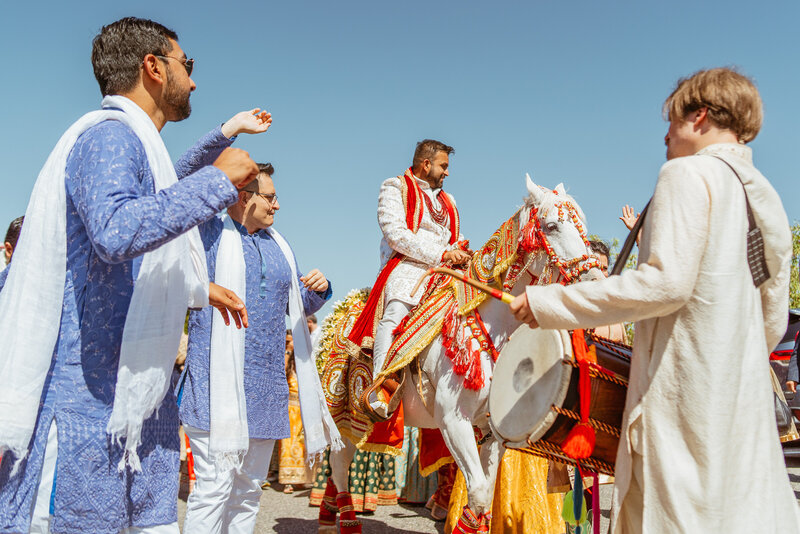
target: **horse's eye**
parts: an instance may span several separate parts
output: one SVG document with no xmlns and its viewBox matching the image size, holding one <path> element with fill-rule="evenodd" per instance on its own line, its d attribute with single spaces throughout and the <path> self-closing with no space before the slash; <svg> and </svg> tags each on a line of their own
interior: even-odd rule
<svg viewBox="0 0 800 534">
<path fill-rule="evenodd" d="M 545 225 L 545 230 L 548 234 L 549 233 L 555 232 L 558 228 L 558 224 L 554 222 L 550 222 Z"/>
</svg>

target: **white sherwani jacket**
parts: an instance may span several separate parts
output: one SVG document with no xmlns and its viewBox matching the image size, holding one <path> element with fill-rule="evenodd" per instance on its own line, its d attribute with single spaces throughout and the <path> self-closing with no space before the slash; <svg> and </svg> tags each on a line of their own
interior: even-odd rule
<svg viewBox="0 0 800 534">
<path fill-rule="evenodd" d="M 405 255 L 406 259 L 394 269 L 387 280 L 384 297 L 384 302 L 388 304 L 391 300 L 399 300 L 410 305 L 416 305 L 424 291 L 424 284 L 414 297 L 410 297 L 410 292 L 427 270 L 439 264 L 444 253 L 453 247 L 449 244 L 451 235 L 448 222 L 443 226 L 436 223 L 425 206 L 419 228 L 416 234 L 409 229 L 406 222 L 406 213 L 402 197 L 400 176 L 386 179 L 382 184 L 379 196 L 377 216 L 383 236 L 380 246 L 381 268 L 386 264 L 394 251 Z M 414 177 L 422 190 L 431 200 L 436 209 L 442 208 L 436 196 L 440 189 L 432 190 L 426 181 Z M 456 201 L 446 192 L 454 205 Z M 458 240 L 464 239 L 460 235 Z"/>
<path fill-rule="evenodd" d="M 526 294 L 536 319 L 543 328 L 566 329 L 635 320 L 635 336 L 629 386 L 617 459 L 612 522 L 612 533 L 777 533 L 800 532 L 800 513 L 787 475 L 775 421 L 768 354 L 779 342 L 787 325 L 789 271 L 792 251 L 790 226 L 778 195 L 752 163 L 751 150 L 739 144 L 712 144 L 693 156 L 671 160 L 662 167 L 644 226 L 637 270 L 603 280 L 566 286 L 529 287 Z M 764 235 L 768 267 L 772 277 L 758 289 L 754 287 L 746 259 L 747 218 L 743 190 L 734 173 L 711 154 L 721 156 L 737 169 L 746 186 L 754 216 Z"/>
</svg>

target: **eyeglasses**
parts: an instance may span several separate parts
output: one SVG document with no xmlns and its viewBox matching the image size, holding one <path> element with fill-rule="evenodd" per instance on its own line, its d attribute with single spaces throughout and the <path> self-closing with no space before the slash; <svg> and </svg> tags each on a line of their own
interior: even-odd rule
<svg viewBox="0 0 800 534">
<path fill-rule="evenodd" d="M 276 204 L 278 200 L 277 194 L 265 194 L 255 191 L 248 189 L 243 189 L 243 191 L 249 192 L 255 195 L 259 196 L 263 198 L 272 205 Z"/>
<path fill-rule="evenodd" d="M 164 59 L 172 59 L 178 61 L 182 63 L 187 73 L 187 75 L 191 76 L 193 69 L 194 61 L 196 61 L 192 58 L 183 59 L 170 56 L 155 55 L 158 57 Z"/>
</svg>

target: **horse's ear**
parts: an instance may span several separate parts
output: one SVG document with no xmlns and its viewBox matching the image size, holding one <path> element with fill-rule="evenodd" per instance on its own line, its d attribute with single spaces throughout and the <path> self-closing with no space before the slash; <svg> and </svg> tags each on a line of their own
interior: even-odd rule
<svg viewBox="0 0 800 534">
<path fill-rule="evenodd" d="M 555 189 L 556 193 L 560 196 L 566 196 L 566 192 L 563 183 L 559 183 L 556 187 Z"/>
<path fill-rule="evenodd" d="M 526 184 L 529 194 L 533 200 L 536 205 L 540 204 L 544 197 L 544 191 L 537 185 L 533 182 L 529 174 L 526 172 Z"/>
</svg>

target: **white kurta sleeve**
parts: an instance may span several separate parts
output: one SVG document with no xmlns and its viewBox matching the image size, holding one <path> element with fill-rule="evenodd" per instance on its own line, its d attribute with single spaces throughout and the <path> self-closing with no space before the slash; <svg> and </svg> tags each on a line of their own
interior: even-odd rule
<svg viewBox="0 0 800 534">
<path fill-rule="evenodd" d="M 392 249 L 413 259 L 428 265 L 438 265 L 447 247 L 424 238 L 408 229 L 406 222 L 405 210 L 402 199 L 401 182 L 397 177 L 385 180 L 381 187 L 378 204 L 378 221 L 382 232 L 387 242 Z"/>
<path fill-rule="evenodd" d="M 643 226 L 643 235 L 638 268 L 603 280 L 580 283 L 566 287 L 555 284 L 547 286 L 531 286 L 526 289 L 529 304 L 539 324 L 544 328 L 561 329 L 592 327 L 668 315 L 683 306 L 689 299 L 695 286 L 709 228 L 710 204 L 709 193 L 699 172 L 683 157 L 666 163 L 660 171 L 654 195 Z"/>
</svg>

